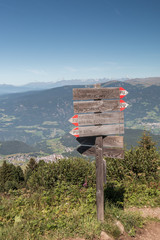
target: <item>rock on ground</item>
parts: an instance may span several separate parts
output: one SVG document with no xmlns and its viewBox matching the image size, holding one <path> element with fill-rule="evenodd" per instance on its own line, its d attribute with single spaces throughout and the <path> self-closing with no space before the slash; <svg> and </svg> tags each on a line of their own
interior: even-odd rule
<svg viewBox="0 0 160 240">
<path fill-rule="evenodd" d="M 100 236 L 100 240 L 115 240 L 113 238 L 108 235 L 108 234 L 103 231 L 102 231 Z"/>
<path fill-rule="evenodd" d="M 120 221 L 116 221 L 116 223 L 115 223 L 119 230 L 121 234 L 122 235 L 123 235 L 125 231 L 124 227 Z"/>
</svg>

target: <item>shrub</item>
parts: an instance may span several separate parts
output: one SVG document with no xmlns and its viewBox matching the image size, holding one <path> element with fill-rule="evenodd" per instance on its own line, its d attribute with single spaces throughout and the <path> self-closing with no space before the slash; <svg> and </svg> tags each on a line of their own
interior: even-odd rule
<svg viewBox="0 0 160 240">
<path fill-rule="evenodd" d="M 60 182 L 65 182 L 69 184 L 76 185 L 80 186 L 81 188 L 85 182 L 87 186 L 91 186 L 95 184 L 95 164 L 92 163 L 83 159 L 78 158 L 74 158 L 72 159 L 64 159 L 60 160 L 55 163 L 45 163 L 44 161 L 40 161 L 32 171 L 30 171 L 30 176 L 28 179 L 27 184 L 30 189 L 37 189 L 40 187 L 44 188 L 49 189 L 54 187 L 57 181 Z"/>
<path fill-rule="evenodd" d="M 123 181 L 126 179 L 129 180 L 129 179 L 133 181 L 135 178 L 136 182 L 138 179 L 140 182 L 149 184 L 150 182 L 154 180 L 158 181 L 159 179 L 159 173 L 158 169 L 159 163 L 159 154 L 156 150 L 156 146 L 155 148 L 156 143 L 153 142 L 150 136 L 145 133 L 144 133 L 139 144 L 139 146 L 128 151 L 125 151 L 125 155 L 124 159 L 112 159 L 108 158 L 107 161 L 107 175 L 108 181 L 112 180 Z"/>
<path fill-rule="evenodd" d="M 24 184 L 24 175 L 22 170 L 19 166 L 17 167 L 12 164 L 9 164 L 4 161 L 2 167 L 0 167 L 0 190 L 1 192 L 5 191 L 9 191 L 11 189 L 17 189 L 23 186 Z"/>
</svg>

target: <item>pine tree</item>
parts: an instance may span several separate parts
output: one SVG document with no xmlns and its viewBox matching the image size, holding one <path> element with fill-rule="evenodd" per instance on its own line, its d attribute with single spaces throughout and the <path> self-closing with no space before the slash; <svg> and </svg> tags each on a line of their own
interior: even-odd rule
<svg viewBox="0 0 160 240">
<path fill-rule="evenodd" d="M 156 150 L 156 146 L 155 148 L 156 144 L 157 143 L 153 141 L 151 136 L 145 131 L 144 131 L 140 141 L 137 143 L 140 145 L 138 146 L 147 150 L 152 150 L 150 149 L 155 150 Z"/>
<path fill-rule="evenodd" d="M 151 136 L 145 130 L 139 142 L 138 141 L 139 145 L 137 151 L 136 157 L 139 162 L 139 166 L 141 166 L 141 172 L 145 173 L 145 176 L 148 182 L 149 179 L 157 179 L 158 177 L 158 171 L 159 155 L 156 149 L 156 142 L 153 141 Z"/>
<path fill-rule="evenodd" d="M 27 182 L 33 171 L 37 168 L 37 164 L 34 158 L 30 158 L 30 159 L 26 167 L 25 174 L 25 181 L 27 184 Z"/>
<path fill-rule="evenodd" d="M 9 191 L 11 189 L 16 189 L 23 185 L 24 181 L 24 175 L 22 170 L 20 166 L 17 167 L 12 164 L 7 164 L 6 161 L 4 161 L 1 168 L 0 169 L 0 191 Z"/>
</svg>

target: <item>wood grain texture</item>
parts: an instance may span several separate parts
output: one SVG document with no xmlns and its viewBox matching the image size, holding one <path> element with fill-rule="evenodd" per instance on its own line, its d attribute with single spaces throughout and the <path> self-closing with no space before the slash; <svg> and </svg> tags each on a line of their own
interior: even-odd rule
<svg viewBox="0 0 160 240">
<path fill-rule="evenodd" d="M 115 148 L 113 147 L 122 148 L 124 147 L 123 140 L 123 136 L 106 136 L 108 137 L 104 137 L 103 140 L 103 147 L 112 147 Z"/>
<path fill-rule="evenodd" d="M 75 102 L 73 103 L 74 107 L 74 113 L 84 113 L 95 112 L 99 112 L 116 111 L 120 111 L 120 101 L 118 100 L 98 100 L 96 101 L 87 101 Z"/>
<path fill-rule="evenodd" d="M 73 135 L 79 135 L 79 137 L 97 136 L 104 136 L 108 135 L 123 134 L 124 132 L 124 124 L 115 124 L 113 125 L 107 125 L 93 126 L 79 127 L 78 130 L 72 130 L 72 132 L 69 132 Z"/>
<path fill-rule="evenodd" d="M 96 167 L 96 196 L 97 214 L 97 220 L 100 221 L 104 221 L 104 197 L 103 184 L 104 180 L 103 175 L 103 141 L 101 135 L 100 137 L 96 137 L 95 148 Z"/>
<path fill-rule="evenodd" d="M 107 160 L 103 159 L 103 180 L 105 185 L 107 182 L 107 178 L 106 177 L 107 173 L 106 168 L 106 161 Z"/>
<path fill-rule="evenodd" d="M 117 149 L 119 148 L 115 149 L 117 148 L 113 149 L 109 148 L 104 148 L 103 151 L 103 155 L 104 157 L 115 158 L 120 159 L 124 159 L 124 150 L 122 149 Z"/>
<path fill-rule="evenodd" d="M 113 148 L 105 148 L 104 146 L 103 151 L 103 157 L 107 157 L 114 158 L 123 159 L 124 157 L 124 151 L 123 149 Z M 83 146 L 81 146 L 77 148 L 77 150 L 80 154 L 90 156 L 95 156 L 95 147 Z"/>
<path fill-rule="evenodd" d="M 112 147 L 123 148 L 123 136 L 105 136 L 107 137 L 102 137 L 103 142 L 103 146 L 106 147 Z M 79 137 L 75 139 L 79 142 L 79 143 L 83 145 L 87 145 L 91 146 L 95 145 L 95 143 L 96 137 L 92 136 L 94 137 Z"/>
<path fill-rule="evenodd" d="M 110 112 L 108 113 L 87 114 L 82 114 L 77 116 L 79 117 L 75 118 L 71 118 L 70 121 L 71 122 L 74 124 L 75 123 L 77 123 L 77 126 L 90 125 L 104 124 L 119 123 L 124 123 L 124 113 L 122 112 Z"/>
<path fill-rule="evenodd" d="M 82 100 L 99 99 L 115 99 L 120 97 L 120 92 L 119 87 L 115 87 L 111 88 L 78 88 L 73 89 L 73 100 Z"/>
</svg>

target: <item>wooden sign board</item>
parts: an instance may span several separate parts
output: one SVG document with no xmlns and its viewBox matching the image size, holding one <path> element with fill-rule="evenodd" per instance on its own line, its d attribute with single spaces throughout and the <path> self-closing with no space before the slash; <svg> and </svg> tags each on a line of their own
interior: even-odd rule
<svg viewBox="0 0 160 240">
<path fill-rule="evenodd" d="M 73 100 L 82 100 L 99 99 L 115 99 L 124 97 L 128 92 L 124 89 L 123 88 L 115 87 L 111 88 L 111 87 L 109 88 L 81 88 L 73 89 Z"/>
<path fill-rule="evenodd" d="M 76 137 L 80 137 L 97 136 L 102 136 L 118 134 L 123 134 L 124 132 L 124 124 L 115 124 L 113 125 L 104 125 L 92 126 L 78 127 L 70 131 L 70 134 L 75 136 Z"/>
<path fill-rule="evenodd" d="M 116 111 L 124 110 L 126 106 L 127 108 L 127 103 L 126 103 L 122 100 L 102 100 L 98 101 L 99 100 L 95 101 L 88 101 L 74 102 L 74 113 L 81 113 L 98 112 Z"/>
<path fill-rule="evenodd" d="M 122 149 L 114 148 L 116 149 L 112 148 L 103 148 L 103 157 L 116 158 L 123 159 L 124 157 L 124 150 Z M 94 147 L 85 146 L 81 146 L 77 148 L 77 150 L 80 154 L 90 156 L 95 156 L 96 148 Z"/>
<path fill-rule="evenodd" d="M 107 136 L 102 138 L 103 147 L 119 148 L 123 148 L 124 147 L 123 142 L 123 136 Z M 95 145 L 96 139 L 96 137 L 79 137 L 76 139 L 80 144 L 84 145 L 88 145 L 91 146 Z"/>
<path fill-rule="evenodd" d="M 74 115 L 69 121 L 76 126 L 91 125 L 103 124 L 107 124 L 114 123 L 112 124 L 119 123 L 124 123 L 124 113 L 122 112 L 108 112 L 110 113 L 106 113 L 88 114 Z"/>
</svg>

